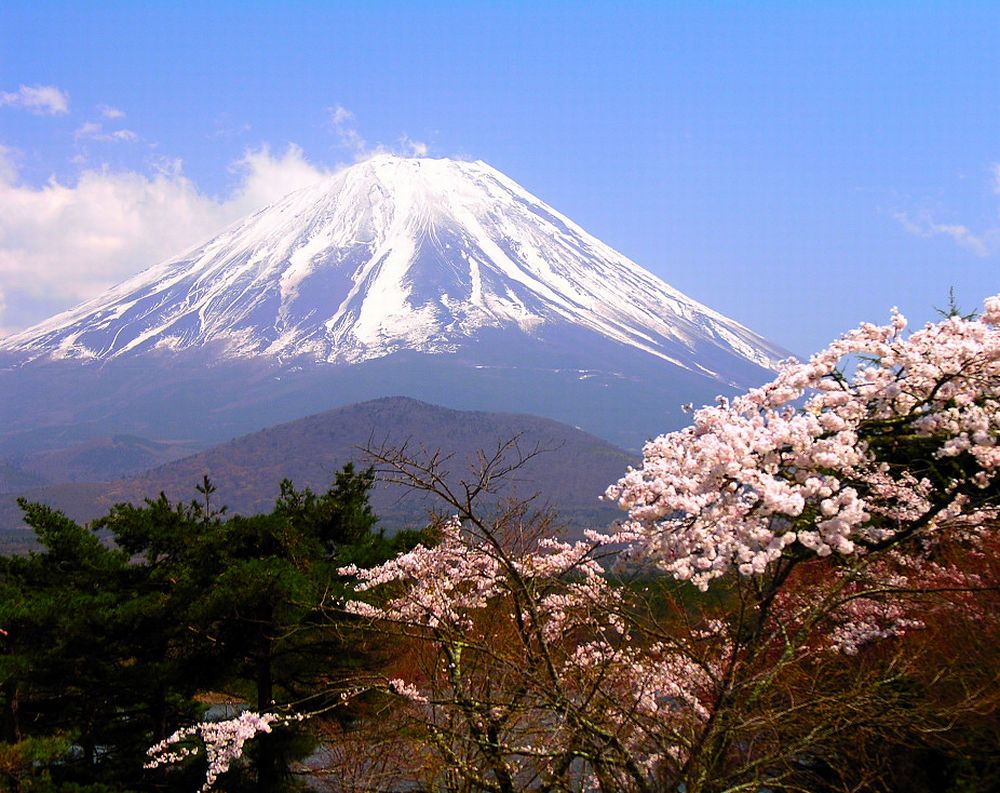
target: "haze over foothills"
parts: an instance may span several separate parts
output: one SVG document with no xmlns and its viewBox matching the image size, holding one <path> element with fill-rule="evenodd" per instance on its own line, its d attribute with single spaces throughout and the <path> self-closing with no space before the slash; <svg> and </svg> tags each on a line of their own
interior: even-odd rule
<svg viewBox="0 0 1000 793">
<path fill-rule="evenodd" d="M 863 320 L 882 322 L 895 304 L 916 324 L 932 319 L 953 286 L 960 305 L 972 309 L 997 290 L 996 265 L 1000 249 L 1000 9 L 991 4 L 829 5 L 819 10 L 790 3 L 731 4 L 491 3 L 373 3 L 346 5 L 251 3 L 100 5 L 12 0 L 0 7 L 0 330 L 19 331 L 215 234 L 229 222 L 377 151 L 486 161 L 679 290 L 803 356 Z"/>
</svg>

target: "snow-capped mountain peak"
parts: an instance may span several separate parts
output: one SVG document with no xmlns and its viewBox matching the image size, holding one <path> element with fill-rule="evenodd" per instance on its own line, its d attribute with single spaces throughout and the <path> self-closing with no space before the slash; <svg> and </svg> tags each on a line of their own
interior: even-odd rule
<svg viewBox="0 0 1000 793">
<path fill-rule="evenodd" d="M 149 269 L 87 303 L 0 342 L 0 350 L 28 357 L 116 359 L 155 351 L 213 347 L 224 357 L 263 357 L 352 364 L 406 350 L 429 353 L 454 353 L 488 330 L 509 331 L 543 340 L 556 337 L 567 328 L 586 331 L 713 379 L 729 382 L 725 360 L 771 369 L 784 352 L 741 325 L 692 300 L 592 236 L 486 163 L 379 155 L 288 196 L 225 229 L 213 239 Z"/>
</svg>

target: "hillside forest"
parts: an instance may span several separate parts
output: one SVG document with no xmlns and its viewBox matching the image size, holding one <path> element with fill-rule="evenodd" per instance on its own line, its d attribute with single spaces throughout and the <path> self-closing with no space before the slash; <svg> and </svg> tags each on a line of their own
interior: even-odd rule
<svg viewBox="0 0 1000 793">
<path fill-rule="evenodd" d="M 545 452 L 513 440 L 482 451 L 456 479 L 457 459 L 390 447 L 371 448 L 372 469 L 342 468 L 322 495 L 284 483 L 273 510 L 249 517 L 226 514 L 206 478 L 191 502 L 117 506 L 87 528 L 40 504 L 21 503 L 40 550 L 0 561 L 0 773 L 7 789 L 38 791 L 268 790 L 395 791 L 782 793 L 986 793 L 1000 786 L 1000 296 L 975 316 L 952 311 L 938 322 L 909 333 L 903 316 L 850 332 L 804 363 L 787 362 L 772 383 L 692 412 L 690 426 L 648 442 L 640 466 L 626 471 L 604 496 L 624 511 L 619 524 L 575 538 L 561 531 L 559 516 L 527 500 L 497 498 L 505 483 Z M 388 536 L 380 530 L 367 498 L 376 476 L 436 496 L 438 506 L 424 530 Z"/>
</svg>

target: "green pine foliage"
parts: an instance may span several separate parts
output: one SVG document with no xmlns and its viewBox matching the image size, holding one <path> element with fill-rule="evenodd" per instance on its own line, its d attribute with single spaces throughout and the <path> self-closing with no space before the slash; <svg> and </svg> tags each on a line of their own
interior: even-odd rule
<svg viewBox="0 0 1000 793">
<path fill-rule="evenodd" d="M 271 513 L 230 517 L 211 500 L 214 489 L 207 478 L 197 487 L 198 499 L 173 505 L 163 495 L 140 506 L 119 503 L 89 529 L 42 505 L 21 502 L 27 524 L 36 532 L 41 549 L 26 556 L 0 557 L 0 685 L 0 789 L 62 791 L 196 789 L 199 768 L 171 772 L 169 778 L 142 770 L 146 747 L 204 714 L 199 692 L 217 692 L 262 712 L 306 701 L 319 708 L 336 676 L 373 662 L 382 650 L 331 617 L 324 606 L 344 592 L 336 568 L 344 564 L 380 562 L 419 540 L 415 533 L 385 537 L 368 501 L 375 476 L 347 465 L 337 473 L 328 492 L 298 491 L 286 480 Z M 310 743 L 287 729 L 259 741 L 254 763 L 241 781 L 236 773 L 228 789 L 276 790 L 288 784 L 284 774 L 294 754 L 309 750 Z"/>
</svg>

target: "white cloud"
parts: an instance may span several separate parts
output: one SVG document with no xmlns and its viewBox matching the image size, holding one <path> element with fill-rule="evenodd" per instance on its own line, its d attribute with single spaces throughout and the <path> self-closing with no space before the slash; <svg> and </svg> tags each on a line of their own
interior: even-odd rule
<svg viewBox="0 0 1000 793">
<path fill-rule="evenodd" d="M 84 122 L 74 133 L 74 138 L 78 140 L 82 139 L 86 139 L 105 142 L 134 142 L 138 140 L 138 136 L 134 131 L 127 129 L 122 129 L 105 131 L 102 124 L 94 122 Z"/>
<path fill-rule="evenodd" d="M 44 115 L 58 115 L 67 113 L 69 109 L 69 97 L 67 93 L 54 86 L 47 86 L 39 85 L 31 86 L 21 85 L 17 92 L 0 92 L 0 106 L 22 107 L 34 113 Z"/>
<path fill-rule="evenodd" d="M 954 223 L 943 223 L 935 222 L 929 212 L 921 212 L 914 216 L 905 212 L 897 212 L 894 216 L 907 232 L 920 237 L 927 238 L 942 236 L 949 238 L 961 247 L 980 257 L 986 257 L 1000 249 L 1000 227 L 989 228 L 979 233 L 974 232 L 965 225 Z"/>
<path fill-rule="evenodd" d="M 232 167 L 240 177 L 236 188 L 222 199 L 206 195 L 183 174 L 179 161 L 165 161 L 151 174 L 103 169 L 83 170 L 74 184 L 64 184 L 54 179 L 39 187 L 19 184 L 12 150 L 0 146 L 0 294 L 14 294 L 60 302 L 65 308 L 92 297 L 112 285 L 211 236 L 226 225 L 293 190 L 327 177 L 330 173 L 309 163 L 297 146 L 289 146 L 282 155 L 273 155 L 266 147 L 249 152 Z M 46 316 L 19 317 L 21 323 L 40 321 Z M 0 314 L 0 326 L 7 326 L 12 319 Z"/>
<path fill-rule="evenodd" d="M 355 120 L 355 116 L 353 112 L 338 104 L 328 109 L 330 116 L 331 123 L 335 126 L 351 123 Z"/>
<path fill-rule="evenodd" d="M 121 110 L 115 107 L 103 104 L 98 106 L 98 110 L 103 118 L 110 120 L 117 120 L 125 117 L 126 114 Z"/>
<path fill-rule="evenodd" d="M 16 158 L 21 153 L 14 149 L 0 144 L 0 183 L 12 182 L 16 180 L 18 175 L 18 168 L 16 162 Z"/>
<path fill-rule="evenodd" d="M 369 145 L 357 128 L 355 114 L 344 106 L 338 104 L 328 108 L 329 125 L 337 139 L 338 146 L 351 152 L 353 159 L 357 162 L 378 154 L 391 153 L 415 157 L 427 157 L 430 147 L 424 142 L 412 139 L 404 133 L 399 139 L 396 146 L 388 146 L 381 144 Z"/>
<path fill-rule="evenodd" d="M 426 157 L 429 150 L 428 144 L 424 142 L 414 140 L 405 134 L 400 137 L 399 143 L 401 150 L 408 155 L 416 157 Z"/>
<path fill-rule="evenodd" d="M 86 122 L 74 131 L 74 138 L 89 138 L 102 131 L 102 125 L 94 122 Z"/>
<path fill-rule="evenodd" d="M 241 179 L 239 186 L 221 206 L 234 220 L 258 209 L 293 191 L 314 183 L 333 174 L 333 172 L 316 166 L 308 162 L 301 148 L 294 144 L 289 144 L 283 155 L 275 156 L 271 154 L 269 147 L 265 145 L 256 150 L 248 150 L 242 158 L 231 166 L 231 171 L 240 175 Z"/>
<path fill-rule="evenodd" d="M 328 108 L 329 122 L 337 138 L 339 147 L 350 150 L 356 160 L 364 159 L 376 152 L 369 148 L 368 144 L 358 131 L 355 124 L 355 116 L 353 112 L 338 104 L 332 107 Z"/>
<path fill-rule="evenodd" d="M 1000 252 L 1000 223 L 992 225 L 980 231 L 975 231 L 965 224 L 957 223 L 944 223 L 936 221 L 930 211 L 924 210 L 915 213 L 897 212 L 894 217 L 906 231 L 916 236 L 927 238 L 942 236 L 951 239 L 954 243 L 979 257 L 987 257 Z M 990 167 L 992 189 L 995 194 L 1000 195 L 1000 163 L 993 163 Z"/>
<path fill-rule="evenodd" d="M 213 122 L 214 130 L 207 134 L 209 138 L 231 138 L 240 136 L 252 131 L 252 125 L 248 122 L 242 122 L 235 120 L 227 113 L 220 113 Z"/>
</svg>

